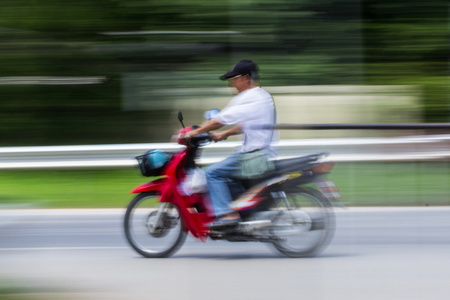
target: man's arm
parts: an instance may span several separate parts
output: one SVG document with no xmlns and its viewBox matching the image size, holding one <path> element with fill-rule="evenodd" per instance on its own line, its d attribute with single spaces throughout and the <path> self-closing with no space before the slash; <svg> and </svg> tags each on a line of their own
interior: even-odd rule
<svg viewBox="0 0 450 300">
<path fill-rule="evenodd" d="M 223 124 L 213 119 L 214 120 L 210 120 L 204 123 L 198 128 L 187 133 L 186 134 L 185 136 L 190 136 L 192 137 L 202 133 L 212 131 L 220 128 L 224 126 Z"/>
<path fill-rule="evenodd" d="M 190 136 L 188 137 L 193 137 L 202 133 L 212 131 L 220 128 L 224 126 L 223 124 L 213 119 L 205 122 L 200 127 L 185 134 L 185 137 Z M 242 129 L 240 125 L 237 125 L 227 130 L 213 134 L 213 140 L 216 142 L 227 139 L 229 136 L 241 134 L 242 133 Z"/>
<path fill-rule="evenodd" d="M 221 132 L 215 133 L 214 132 L 213 140 L 216 142 L 223 140 L 226 140 L 229 136 L 241 134 L 242 133 L 242 129 L 241 126 L 237 125 L 227 130 Z"/>
</svg>

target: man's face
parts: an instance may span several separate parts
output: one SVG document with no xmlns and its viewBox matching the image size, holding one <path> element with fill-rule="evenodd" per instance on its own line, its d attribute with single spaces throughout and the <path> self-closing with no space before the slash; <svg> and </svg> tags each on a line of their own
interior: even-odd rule
<svg viewBox="0 0 450 300">
<path fill-rule="evenodd" d="M 228 86 L 231 88 L 235 88 L 237 94 L 247 89 L 250 83 L 250 76 L 248 75 L 238 75 L 234 77 L 229 79 L 228 82 Z"/>
</svg>

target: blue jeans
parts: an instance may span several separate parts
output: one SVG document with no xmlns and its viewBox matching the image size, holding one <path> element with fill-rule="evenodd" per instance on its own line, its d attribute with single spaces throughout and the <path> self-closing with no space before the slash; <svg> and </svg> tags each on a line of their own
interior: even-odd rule
<svg viewBox="0 0 450 300">
<path fill-rule="evenodd" d="M 214 210 L 216 216 L 221 216 L 233 212 L 228 208 L 228 204 L 233 200 L 233 196 L 244 192 L 244 188 L 240 182 L 232 177 L 235 172 L 239 169 L 240 165 L 238 158 L 239 153 L 235 153 L 223 160 L 210 166 L 206 169 L 206 178 L 210 195 Z"/>
</svg>

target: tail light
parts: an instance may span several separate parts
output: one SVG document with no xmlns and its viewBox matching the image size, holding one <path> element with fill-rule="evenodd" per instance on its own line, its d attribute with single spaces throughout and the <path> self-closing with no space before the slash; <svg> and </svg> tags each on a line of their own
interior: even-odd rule
<svg viewBox="0 0 450 300">
<path fill-rule="evenodd" d="M 326 162 L 315 165 L 307 170 L 316 173 L 326 173 L 331 172 L 335 165 L 335 163 L 333 162 Z"/>
</svg>

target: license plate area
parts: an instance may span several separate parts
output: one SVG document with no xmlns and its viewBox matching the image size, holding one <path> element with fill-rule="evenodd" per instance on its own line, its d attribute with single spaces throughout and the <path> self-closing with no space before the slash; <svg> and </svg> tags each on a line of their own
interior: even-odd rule
<svg viewBox="0 0 450 300">
<path fill-rule="evenodd" d="M 320 180 L 315 182 L 316 185 L 328 200 L 337 200 L 342 199 L 342 196 L 339 190 L 336 185 L 332 180 L 327 179 L 325 180 Z"/>
</svg>

